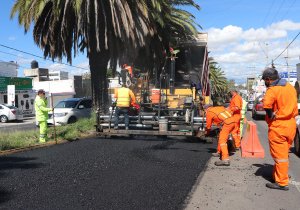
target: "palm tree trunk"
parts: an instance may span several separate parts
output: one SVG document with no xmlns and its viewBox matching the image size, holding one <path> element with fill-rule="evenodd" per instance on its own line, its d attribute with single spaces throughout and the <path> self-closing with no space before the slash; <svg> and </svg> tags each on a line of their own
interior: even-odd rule
<svg viewBox="0 0 300 210">
<path fill-rule="evenodd" d="M 108 84 L 106 76 L 107 72 L 107 68 L 109 59 L 107 51 L 104 51 L 100 52 L 95 52 L 91 53 L 89 57 L 89 61 L 91 76 L 92 97 L 94 106 L 94 109 L 100 114 L 106 114 L 108 110 L 109 106 L 108 93 Z"/>
</svg>

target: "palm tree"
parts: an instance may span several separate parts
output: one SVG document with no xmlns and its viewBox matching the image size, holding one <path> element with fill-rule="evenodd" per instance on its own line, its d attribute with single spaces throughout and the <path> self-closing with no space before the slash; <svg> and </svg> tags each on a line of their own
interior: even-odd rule
<svg viewBox="0 0 300 210">
<path fill-rule="evenodd" d="M 210 60 L 210 77 L 211 87 L 212 99 L 216 99 L 218 97 L 224 97 L 227 91 L 228 87 L 227 78 L 226 80 L 225 74 L 220 67 L 217 62 L 216 62 L 211 59 Z"/>
<path fill-rule="evenodd" d="M 150 46 L 154 40 L 158 41 L 163 35 L 161 30 L 168 19 L 164 17 L 165 13 L 161 13 L 162 9 L 172 8 L 171 4 L 193 5 L 195 3 L 190 0 L 174 1 L 162 0 L 104 0 L 67 0 L 63 1 L 57 0 L 17 0 L 14 5 L 11 12 L 11 19 L 18 14 L 19 24 L 24 26 L 26 34 L 33 22 L 34 27 L 33 32 L 34 41 L 44 52 L 44 57 L 50 57 L 53 59 L 66 57 L 68 62 L 72 63 L 72 56 L 76 56 L 78 51 L 88 54 L 92 84 L 92 94 L 95 107 L 102 113 L 106 113 L 108 98 L 106 72 L 109 61 L 112 68 L 116 69 L 117 62 L 122 63 L 134 60 L 142 47 Z M 174 24 L 169 24 L 174 28 L 179 28 Z M 188 30 L 184 30 L 181 26 L 180 32 Z M 162 49 L 158 44 L 156 49 Z M 178 18 L 176 21 L 183 24 Z M 186 22 L 192 24 L 192 20 Z M 162 18 L 158 19 L 159 13 Z"/>
</svg>

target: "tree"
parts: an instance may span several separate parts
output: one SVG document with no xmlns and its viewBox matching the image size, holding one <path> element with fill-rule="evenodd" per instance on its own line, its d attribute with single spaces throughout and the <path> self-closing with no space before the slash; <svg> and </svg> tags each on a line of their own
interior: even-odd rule
<svg viewBox="0 0 300 210">
<path fill-rule="evenodd" d="M 228 89 L 228 85 L 226 77 L 224 72 L 218 64 L 218 63 L 210 59 L 210 75 L 211 87 L 212 99 L 218 98 L 224 98 Z"/>
<path fill-rule="evenodd" d="M 163 48 L 157 43 L 161 39 L 166 43 L 168 32 L 163 31 L 168 20 L 174 20 L 168 29 L 173 31 L 182 32 L 192 29 L 186 26 L 194 22 L 186 20 L 187 25 L 182 28 L 182 19 L 169 18 L 169 13 L 163 9 L 174 9 L 176 5 L 197 5 L 191 0 L 174 1 L 164 0 L 104 0 L 67 0 L 63 1 L 57 0 L 17 0 L 14 5 L 11 12 L 11 18 L 18 15 L 19 24 L 24 26 L 26 34 L 33 22 L 33 37 L 35 42 L 44 52 L 44 57 L 50 57 L 53 59 L 66 57 L 68 62 L 72 63 L 72 55 L 76 56 L 78 51 L 88 54 L 91 76 L 92 93 L 94 105 L 101 113 L 106 113 L 108 106 L 107 78 L 106 80 L 108 61 L 114 70 L 118 62 L 121 63 L 132 61 L 136 58 L 141 48 L 150 49 L 154 41 L 160 47 L 155 47 L 155 52 Z M 178 10 L 177 14 L 184 15 L 183 13 Z M 189 16 L 186 12 L 185 16 Z"/>
</svg>

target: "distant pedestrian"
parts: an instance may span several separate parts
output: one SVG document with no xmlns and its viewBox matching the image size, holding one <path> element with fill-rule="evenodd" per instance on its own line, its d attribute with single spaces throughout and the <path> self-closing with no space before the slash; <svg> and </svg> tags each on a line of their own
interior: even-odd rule
<svg viewBox="0 0 300 210">
<path fill-rule="evenodd" d="M 288 190 L 289 176 L 288 177 L 289 159 L 289 149 L 291 146 L 295 136 L 296 130 L 296 122 L 295 118 L 298 114 L 297 99 L 297 94 L 295 88 L 291 85 L 284 79 L 279 78 L 278 71 L 274 68 L 266 68 L 263 73 L 262 78 L 265 82 L 267 89 L 263 101 L 263 106 L 266 112 L 266 121 L 269 127 L 268 134 L 269 144 L 270 148 L 270 152 L 275 162 L 273 171 L 273 175 L 274 183 L 267 183 L 266 187 L 274 189 Z"/>
<path fill-rule="evenodd" d="M 43 89 L 39 89 L 37 95 L 35 99 L 35 108 L 36 120 L 39 126 L 40 131 L 39 142 L 41 143 L 45 143 L 47 138 L 47 128 L 48 112 L 53 111 L 53 108 L 47 108 L 47 100 L 45 96 L 45 92 Z"/>
<path fill-rule="evenodd" d="M 240 127 L 241 114 L 242 106 L 242 102 L 243 104 L 242 98 L 235 89 L 231 89 L 229 92 L 232 98 L 231 97 L 229 108 L 232 113 L 232 114 L 235 119 L 236 123 L 235 128 L 232 132 L 232 137 L 233 137 L 236 149 L 240 149 L 241 144 Z"/>
</svg>

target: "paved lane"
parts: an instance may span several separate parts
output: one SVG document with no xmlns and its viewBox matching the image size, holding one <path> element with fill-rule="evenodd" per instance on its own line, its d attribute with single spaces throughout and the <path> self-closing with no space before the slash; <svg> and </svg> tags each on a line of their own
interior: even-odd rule
<svg viewBox="0 0 300 210">
<path fill-rule="evenodd" d="M 0 158 L 0 208 L 17 209 L 165 209 L 181 209 L 191 189 L 210 156 L 211 149 L 217 147 L 213 144 L 206 144 L 193 141 L 175 140 L 163 140 L 140 139 L 136 140 L 122 139 L 88 139 L 70 143 L 21 153 Z"/>
</svg>

